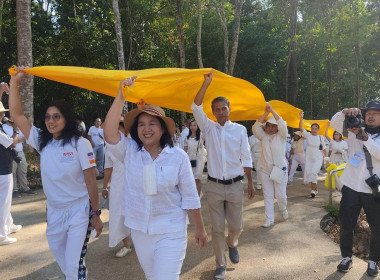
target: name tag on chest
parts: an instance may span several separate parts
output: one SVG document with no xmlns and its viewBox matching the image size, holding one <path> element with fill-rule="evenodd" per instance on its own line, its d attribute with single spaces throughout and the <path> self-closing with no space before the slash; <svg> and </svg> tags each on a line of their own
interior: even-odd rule
<svg viewBox="0 0 380 280">
<path fill-rule="evenodd" d="M 75 161 L 75 157 L 74 152 L 63 152 L 61 155 L 61 157 L 60 162 L 63 163 L 70 163 Z"/>
</svg>

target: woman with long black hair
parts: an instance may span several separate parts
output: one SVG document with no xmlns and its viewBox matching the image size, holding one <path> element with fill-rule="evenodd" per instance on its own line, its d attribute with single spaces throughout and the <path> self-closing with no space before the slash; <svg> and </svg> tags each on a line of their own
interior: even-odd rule
<svg viewBox="0 0 380 280">
<path fill-rule="evenodd" d="M 205 163 L 206 151 L 204 145 L 204 140 L 203 135 L 197 124 L 195 120 L 190 121 L 190 130 L 188 135 L 185 139 L 184 144 L 184 149 L 187 153 L 189 157 L 191 164 L 194 177 L 197 189 L 198 195 L 200 195 L 201 191 L 201 183 L 202 175 Z"/>
<path fill-rule="evenodd" d="M 47 200 L 47 226 L 46 233 L 49 246 L 66 279 L 86 279 L 87 271 L 84 259 L 87 249 L 87 245 L 92 227 L 96 230 L 97 236 L 101 233 L 103 226 L 100 216 L 98 192 L 95 176 L 95 160 L 91 144 L 87 139 L 83 138 L 75 120 L 75 116 L 69 103 L 63 100 L 54 101 L 48 106 L 41 119 L 40 128 L 35 127 L 24 115 L 22 108 L 19 91 L 19 83 L 26 74 L 21 67 L 15 69 L 19 72 L 10 78 L 10 94 L 9 101 L 11 116 L 15 123 L 27 138 L 27 143 L 37 150 L 40 154 L 41 176 L 43 187 Z"/>
</svg>

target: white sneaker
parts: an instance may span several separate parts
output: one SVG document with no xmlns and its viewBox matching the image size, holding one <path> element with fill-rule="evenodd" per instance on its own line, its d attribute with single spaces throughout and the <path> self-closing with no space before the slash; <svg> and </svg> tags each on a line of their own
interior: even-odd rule
<svg viewBox="0 0 380 280">
<path fill-rule="evenodd" d="M 261 190 L 262 189 L 262 185 L 261 184 L 257 184 L 256 187 L 257 190 Z"/>
<path fill-rule="evenodd" d="M 274 222 L 272 221 L 267 220 L 262 226 L 262 227 L 267 228 L 268 228 L 274 225 Z"/>
<path fill-rule="evenodd" d="M 123 247 L 116 253 L 115 257 L 120 258 L 125 257 L 128 253 L 132 252 L 132 248 L 129 248 Z"/>
<path fill-rule="evenodd" d="M 18 225 L 12 224 L 8 232 L 8 234 L 12 234 L 17 232 L 22 229 L 22 225 Z"/>
<path fill-rule="evenodd" d="M 11 244 L 16 242 L 17 240 L 16 238 L 6 237 L 4 239 L 0 240 L 0 246 L 7 245 Z"/>
<path fill-rule="evenodd" d="M 318 191 L 314 190 L 312 190 L 310 194 L 311 198 L 315 198 L 315 197 L 318 193 Z"/>
<path fill-rule="evenodd" d="M 282 213 L 282 215 L 285 221 L 286 220 L 290 217 L 289 216 L 288 211 L 285 209 Z"/>
</svg>

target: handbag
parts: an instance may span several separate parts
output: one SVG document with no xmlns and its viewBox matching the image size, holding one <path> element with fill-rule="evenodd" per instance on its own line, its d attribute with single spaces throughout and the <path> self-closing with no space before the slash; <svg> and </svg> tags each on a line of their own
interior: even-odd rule
<svg viewBox="0 0 380 280">
<path fill-rule="evenodd" d="M 272 170 L 270 174 L 270 179 L 275 182 L 277 183 L 281 183 L 283 179 L 286 174 L 286 170 L 284 170 L 276 166 L 273 166 Z"/>
</svg>

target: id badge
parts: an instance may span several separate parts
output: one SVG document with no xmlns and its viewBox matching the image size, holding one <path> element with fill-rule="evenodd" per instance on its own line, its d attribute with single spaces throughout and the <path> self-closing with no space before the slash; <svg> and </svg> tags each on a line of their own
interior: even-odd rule
<svg viewBox="0 0 380 280">
<path fill-rule="evenodd" d="M 154 164 L 150 164 L 152 165 L 144 165 L 143 168 L 143 186 L 145 195 L 156 195 L 157 193 L 157 188 L 156 173 L 156 169 Z"/>
<path fill-rule="evenodd" d="M 351 157 L 348 162 L 354 167 L 355 167 L 359 166 L 361 161 L 365 158 L 365 155 L 362 153 L 358 153 L 360 152 L 356 153 L 355 152 L 354 156 Z"/>
</svg>

